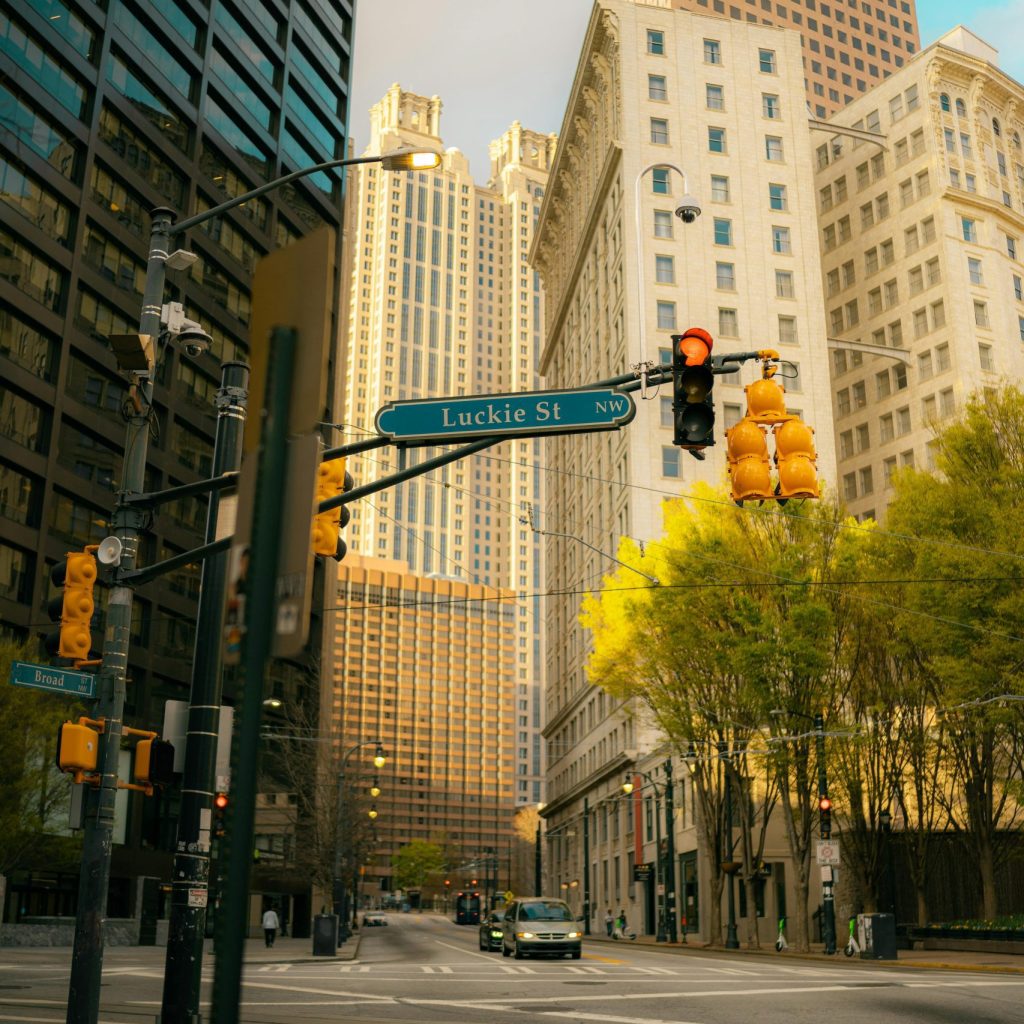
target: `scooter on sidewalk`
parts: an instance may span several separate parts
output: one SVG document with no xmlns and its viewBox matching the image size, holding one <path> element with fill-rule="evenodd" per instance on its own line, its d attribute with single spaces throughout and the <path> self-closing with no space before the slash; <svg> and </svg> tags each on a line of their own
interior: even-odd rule
<svg viewBox="0 0 1024 1024">
<path fill-rule="evenodd" d="M 776 940 L 775 947 L 777 952 L 783 952 L 788 949 L 788 943 L 786 939 L 784 930 L 785 922 L 785 917 L 779 918 L 778 929 L 778 936 Z"/>
<path fill-rule="evenodd" d="M 846 957 L 853 957 L 855 953 L 859 953 L 863 950 L 856 939 L 855 933 L 856 925 L 856 917 L 851 917 L 849 921 L 849 935 L 848 942 L 844 948 L 843 952 Z"/>
</svg>

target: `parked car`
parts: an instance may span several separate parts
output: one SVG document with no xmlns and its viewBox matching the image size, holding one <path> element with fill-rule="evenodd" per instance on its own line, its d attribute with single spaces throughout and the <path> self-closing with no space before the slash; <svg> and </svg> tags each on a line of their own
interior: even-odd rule
<svg viewBox="0 0 1024 1024">
<path fill-rule="evenodd" d="M 502 955 L 520 959 L 533 955 L 568 955 L 575 959 L 580 959 L 582 930 L 568 905 L 562 899 L 537 897 L 514 900 L 506 909 L 503 924 Z"/>
<path fill-rule="evenodd" d="M 368 911 L 364 914 L 363 923 L 363 927 L 370 927 L 387 926 L 388 922 L 386 915 L 379 911 Z"/>
<path fill-rule="evenodd" d="M 479 926 L 479 949 L 484 950 L 498 950 L 502 947 L 504 910 L 496 910 L 486 915 Z"/>
</svg>

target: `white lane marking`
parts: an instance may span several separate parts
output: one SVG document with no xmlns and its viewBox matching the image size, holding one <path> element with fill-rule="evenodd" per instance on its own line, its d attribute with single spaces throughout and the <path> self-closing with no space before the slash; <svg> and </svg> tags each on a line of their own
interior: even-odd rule
<svg viewBox="0 0 1024 1024">
<path fill-rule="evenodd" d="M 578 974 L 604 974 L 605 972 L 600 968 L 589 966 L 569 966 L 564 968 L 567 972 Z"/>
<path fill-rule="evenodd" d="M 528 974 L 532 975 L 538 973 L 533 969 L 528 967 L 516 965 L 503 965 L 498 965 L 501 971 L 507 974 Z"/>
<path fill-rule="evenodd" d="M 278 990 L 296 993 L 323 995 L 335 998 L 349 997 L 368 998 L 374 1001 L 384 1003 L 395 1003 L 394 997 L 389 996 L 369 996 L 364 992 L 334 991 L 326 989 L 309 987 L 298 984 L 273 984 L 246 980 L 243 976 L 241 984 L 247 988 Z"/>
<path fill-rule="evenodd" d="M 285 964 L 279 964 L 265 965 L 258 968 L 259 972 L 274 972 L 281 973 L 288 972 L 292 965 L 287 963 Z"/>
<path fill-rule="evenodd" d="M 345 973 L 369 973 L 370 967 L 366 965 L 347 964 L 339 966 L 338 971 Z M 330 975 L 321 975 L 324 977 L 328 977 Z"/>
<path fill-rule="evenodd" d="M 419 965 L 419 970 L 424 973 L 431 974 L 435 973 L 448 974 L 453 974 L 453 969 L 447 966 Z"/>
<path fill-rule="evenodd" d="M 491 955 L 488 955 L 471 950 L 468 950 L 436 939 L 437 944 L 464 954 L 475 956 L 493 963 L 495 958 Z"/>
<path fill-rule="evenodd" d="M 665 968 L 655 967 L 647 967 L 637 966 L 635 967 L 629 967 L 626 969 L 631 969 L 641 973 L 647 974 L 668 975 L 674 976 L 678 973 Z"/>
<path fill-rule="evenodd" d="M 709 967 L 707 970 L 717 973 L 735 976 L 759 976 L 759 972 L 735 968 L 715 967 Z"/>
</svg>

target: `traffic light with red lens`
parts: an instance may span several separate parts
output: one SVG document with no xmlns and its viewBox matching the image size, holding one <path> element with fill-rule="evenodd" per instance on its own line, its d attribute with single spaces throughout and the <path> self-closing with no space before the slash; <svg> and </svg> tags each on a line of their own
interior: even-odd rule
<svg viewBox="0 0 1024 1024">
<path fill-rule="evenodd" d="M 696 454 L 714 443 L 714 424 L 713 389 L 714 379 L 711 360 L 713 340 L 708 332 L 700 328 L 691 328 L 681 335 L 673 335 L 673 410 L 674 444 Z"/>
<path fill-rule="evenodd" d="M 213 816 L 212 835 L 216 838 L 222 838 L 226 832 L 226 820 L 229 803 L 228 793 L 222 792 L 215 793 L 213 804 Z"/>
<path fill-rule="evenodd" d="M 831 832 L 831 818 L 832 800 L 826 795 L 821 795 L 818 802 L 819 812 L 819 818 L 820 838 L 825 839 L 830 838 Z"/>
</svg>

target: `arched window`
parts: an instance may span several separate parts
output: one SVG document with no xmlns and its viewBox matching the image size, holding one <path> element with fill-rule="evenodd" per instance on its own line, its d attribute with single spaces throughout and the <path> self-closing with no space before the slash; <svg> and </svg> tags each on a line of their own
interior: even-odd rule
<svg viewBox="0 0 1024 1024">
<path fill-rule="evenodd" d="M 997 118 L 992 118 L 992 129 L 996 137 L 1001 137 L 1001 129 L 1000 124 Z"/>
<path fill-rule="evenodd" d="M 943 112 L 951 112 L 951 106 L 949 94 L 943 93 L 940 96 L 940 107 Z"/>
<path fill-rule="evenodd" d="M 956 111 L 957 117 L 966 117 L 966 106 L 963 100 L 958 98 L 955 102 Z"/>
</svg>

